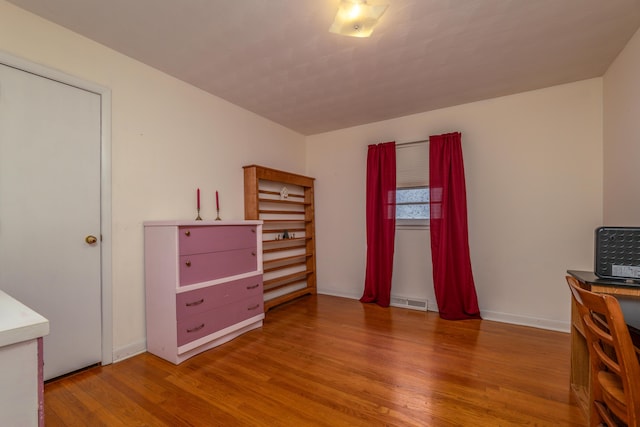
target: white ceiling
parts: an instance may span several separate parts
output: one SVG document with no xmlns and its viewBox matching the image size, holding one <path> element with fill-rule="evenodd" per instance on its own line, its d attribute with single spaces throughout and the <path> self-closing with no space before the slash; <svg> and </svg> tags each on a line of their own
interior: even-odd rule
<svg viewBox="0 0 640 427">
<path fill-rule="evenodd" d="M 367 39 L 343 37 L 328 32 L 340 0 L 8 0 L 12 3 L 300 133 L 308 135 L 474 101 L 601 76 L 640 25 L 640 0 L 387 0 L 390 5 L 372 36 Z"/>
</svg>

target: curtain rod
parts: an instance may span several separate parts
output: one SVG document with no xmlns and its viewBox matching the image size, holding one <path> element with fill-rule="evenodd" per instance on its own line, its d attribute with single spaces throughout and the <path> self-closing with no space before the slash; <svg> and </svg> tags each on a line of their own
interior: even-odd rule
<svg viewBox="0 0 640 427">
<path fill-rule="evenodd" d="M 427 143 L 429 142 L 429 139 L 424 140 L 416 141 L 400 143 L 395 143 L 396 147 L 403 146 L 413 145 L 423 143 Z"/>
</svg>

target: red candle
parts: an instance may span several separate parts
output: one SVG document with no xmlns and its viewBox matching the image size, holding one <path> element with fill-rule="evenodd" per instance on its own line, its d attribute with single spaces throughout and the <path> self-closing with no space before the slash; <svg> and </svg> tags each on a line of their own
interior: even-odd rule
<svg viewBox="0 0 640 427">
<path fill-rule="evenodd" d="M 197 209 L 200 210 L 200 190 L 198 187 L 197 192 Z"/>
<path fill-rule="evenodd" d="M 219 200 L 218 191 L 216 191 L 216 210 L 219 211 Z"/>
</svg>

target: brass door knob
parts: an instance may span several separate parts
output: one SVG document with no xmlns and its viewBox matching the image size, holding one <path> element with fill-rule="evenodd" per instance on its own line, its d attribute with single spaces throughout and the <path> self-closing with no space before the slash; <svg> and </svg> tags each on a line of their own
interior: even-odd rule
<svg viewBox="0 0 640 427">
<path fill-rule="evenodd" d="M 85 239 L 86 243 L 92 245 L 90 244 L 95 244 L 97 242 L 97 238 L 96 237 L 92 235 L 87 235 Z"/>
</svg>

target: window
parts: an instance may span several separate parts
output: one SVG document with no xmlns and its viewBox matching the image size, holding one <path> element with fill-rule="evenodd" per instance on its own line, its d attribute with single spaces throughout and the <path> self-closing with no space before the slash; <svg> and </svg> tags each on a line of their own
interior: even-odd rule
<svg viewBox="0 0 640 427">
<path fill-rule="evenodd" d="M 429 220 L 429 188 L 425 186 L 424 187 L 404 188 L 397 188 L 396 193 L 396 219 L 407 220 L 412 220 L 416 219 L 421 220 Z"/>
<path fill-rule="evenodd" d="M 429 223 L 429 216 L 428 155 L 428 141 L 396 145 L 396 228 L 426 228 Z"/>
</svg>

